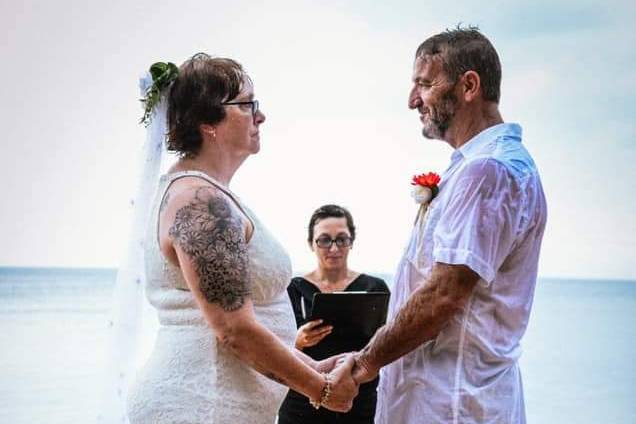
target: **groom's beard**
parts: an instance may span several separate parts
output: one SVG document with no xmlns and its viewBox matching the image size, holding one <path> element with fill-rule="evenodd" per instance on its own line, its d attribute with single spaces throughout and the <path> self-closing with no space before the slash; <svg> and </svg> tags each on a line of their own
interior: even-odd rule
<svg viewBox="0 0 636 424">
<path fill-rule="evenodd" d="M 451 125 L 456 112 L 457 97 L 454 93 L 455 86 L 453 86 L 443 95 L 437 103 L 426 108 L 427 112 L 422 131 L 423 136 L 429 139 L 434 139 L 443 140 L 447 130 L 448 130 Z"/>
</svg>

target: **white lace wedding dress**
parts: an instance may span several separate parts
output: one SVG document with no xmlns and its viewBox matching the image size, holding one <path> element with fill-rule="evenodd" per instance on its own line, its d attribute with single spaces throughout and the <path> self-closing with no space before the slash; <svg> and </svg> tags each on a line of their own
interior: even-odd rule
<svg viewBox="0 0 636 424">
<path fill-rule="evenodd" d="M 146 239 L 147 298 L 157 310 L 160 326 L 153 352 L 148 361 L 139 373 L 128 397 L 128 413 L 131 424 L 162 424 L 273 423 L 280 404 L 287 392 L 287 388 L 266 378 L 242 362 L 217 343 L 213 331 L 206 323 L 179 269 L 165 260 L 159 248 L 157 237 L 158 209 L 165 192 L 173 181 L 184 176 L 195 176 L 205 179 L 227 193 L 251 219 L 254 225 L 254 233 L 248 244 L 249 272 L 252 283 L 252 298 L 257 320 L 274 333 L 287 345 L 292 346 L 296 331 L 293 312 L 285 290 L 291 276 L 291 264 L 288 256 L 282 247 L 252 214 L 229 192 L 208 176 L 200 172 L 190 171 L 162 176 L 152 212 L 151 226 Z"/>
</svg>

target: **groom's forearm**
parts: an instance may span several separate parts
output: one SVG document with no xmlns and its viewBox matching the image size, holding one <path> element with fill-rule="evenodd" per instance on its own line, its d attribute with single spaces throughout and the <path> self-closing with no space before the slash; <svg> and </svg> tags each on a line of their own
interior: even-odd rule
<svg viewBox="0 0 636 424">
<path fill-rule="evenodd" d="M 358 362 L 372 372 L 376 372 L 383 366 L 390 363 L 418 347 L 423 343 L 436 337 L 442 329 L 446 326 L 453 316 L 463 309 L 479 277 L 468 267 L 461 265 L 452 265 L 437 263 L 434 268 L 428 281 L 412 293 L 406 304 L 402 307 L 393 320 L 377 331 L 376 335 L 358 356 Z"/>
</svg>

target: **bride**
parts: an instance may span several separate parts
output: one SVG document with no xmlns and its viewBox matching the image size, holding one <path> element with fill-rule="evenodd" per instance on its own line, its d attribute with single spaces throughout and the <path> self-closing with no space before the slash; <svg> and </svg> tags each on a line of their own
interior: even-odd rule
<svg viewBox="0 0 636 424">
<path fill-rule="evenodd" d="M 232 177 L 246 158 L 260 150 L 259 126 L 266 120 L 254 95 L 253 83 L 240 65 L 232 60 L 197 54 L 175 70 L 175 80 L 163 90 L 167 98 L 167 149 L 177 153 L 179 160 L 160 180 L 145 244 L 147 297 L 158 313 L 160 327 L 152 354 L 140 372 L 128 396 L 128 413 L 132 424 L 185 423 L 272 423 L 288 387 L 305 395 L 316 408 L 322 406 L 337 411 L 347 411 L 358 389 L 350 374 L 353 361 L 351 357 L 332 371 L 335 359 L 317 362 L 291 347 L 296 333 L 293 313 L 286 294 L 291 268 L 288 255 L 257 218 L 229 188 Z"/>
</svg>

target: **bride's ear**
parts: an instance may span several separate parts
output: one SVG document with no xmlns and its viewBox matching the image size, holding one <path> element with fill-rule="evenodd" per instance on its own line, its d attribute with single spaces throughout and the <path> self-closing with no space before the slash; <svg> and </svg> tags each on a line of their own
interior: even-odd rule
<svg viewBox="0 0 636 424">
<path fill-rule="evenodd" d="M 213 125 L 207 124 L 201 124 L 199 127 L 200 132 L 204 139 L 206 138 L 210 138 L 210 136 L 213 140 L 216 139 L 216 129 Z"/>
</svg>

